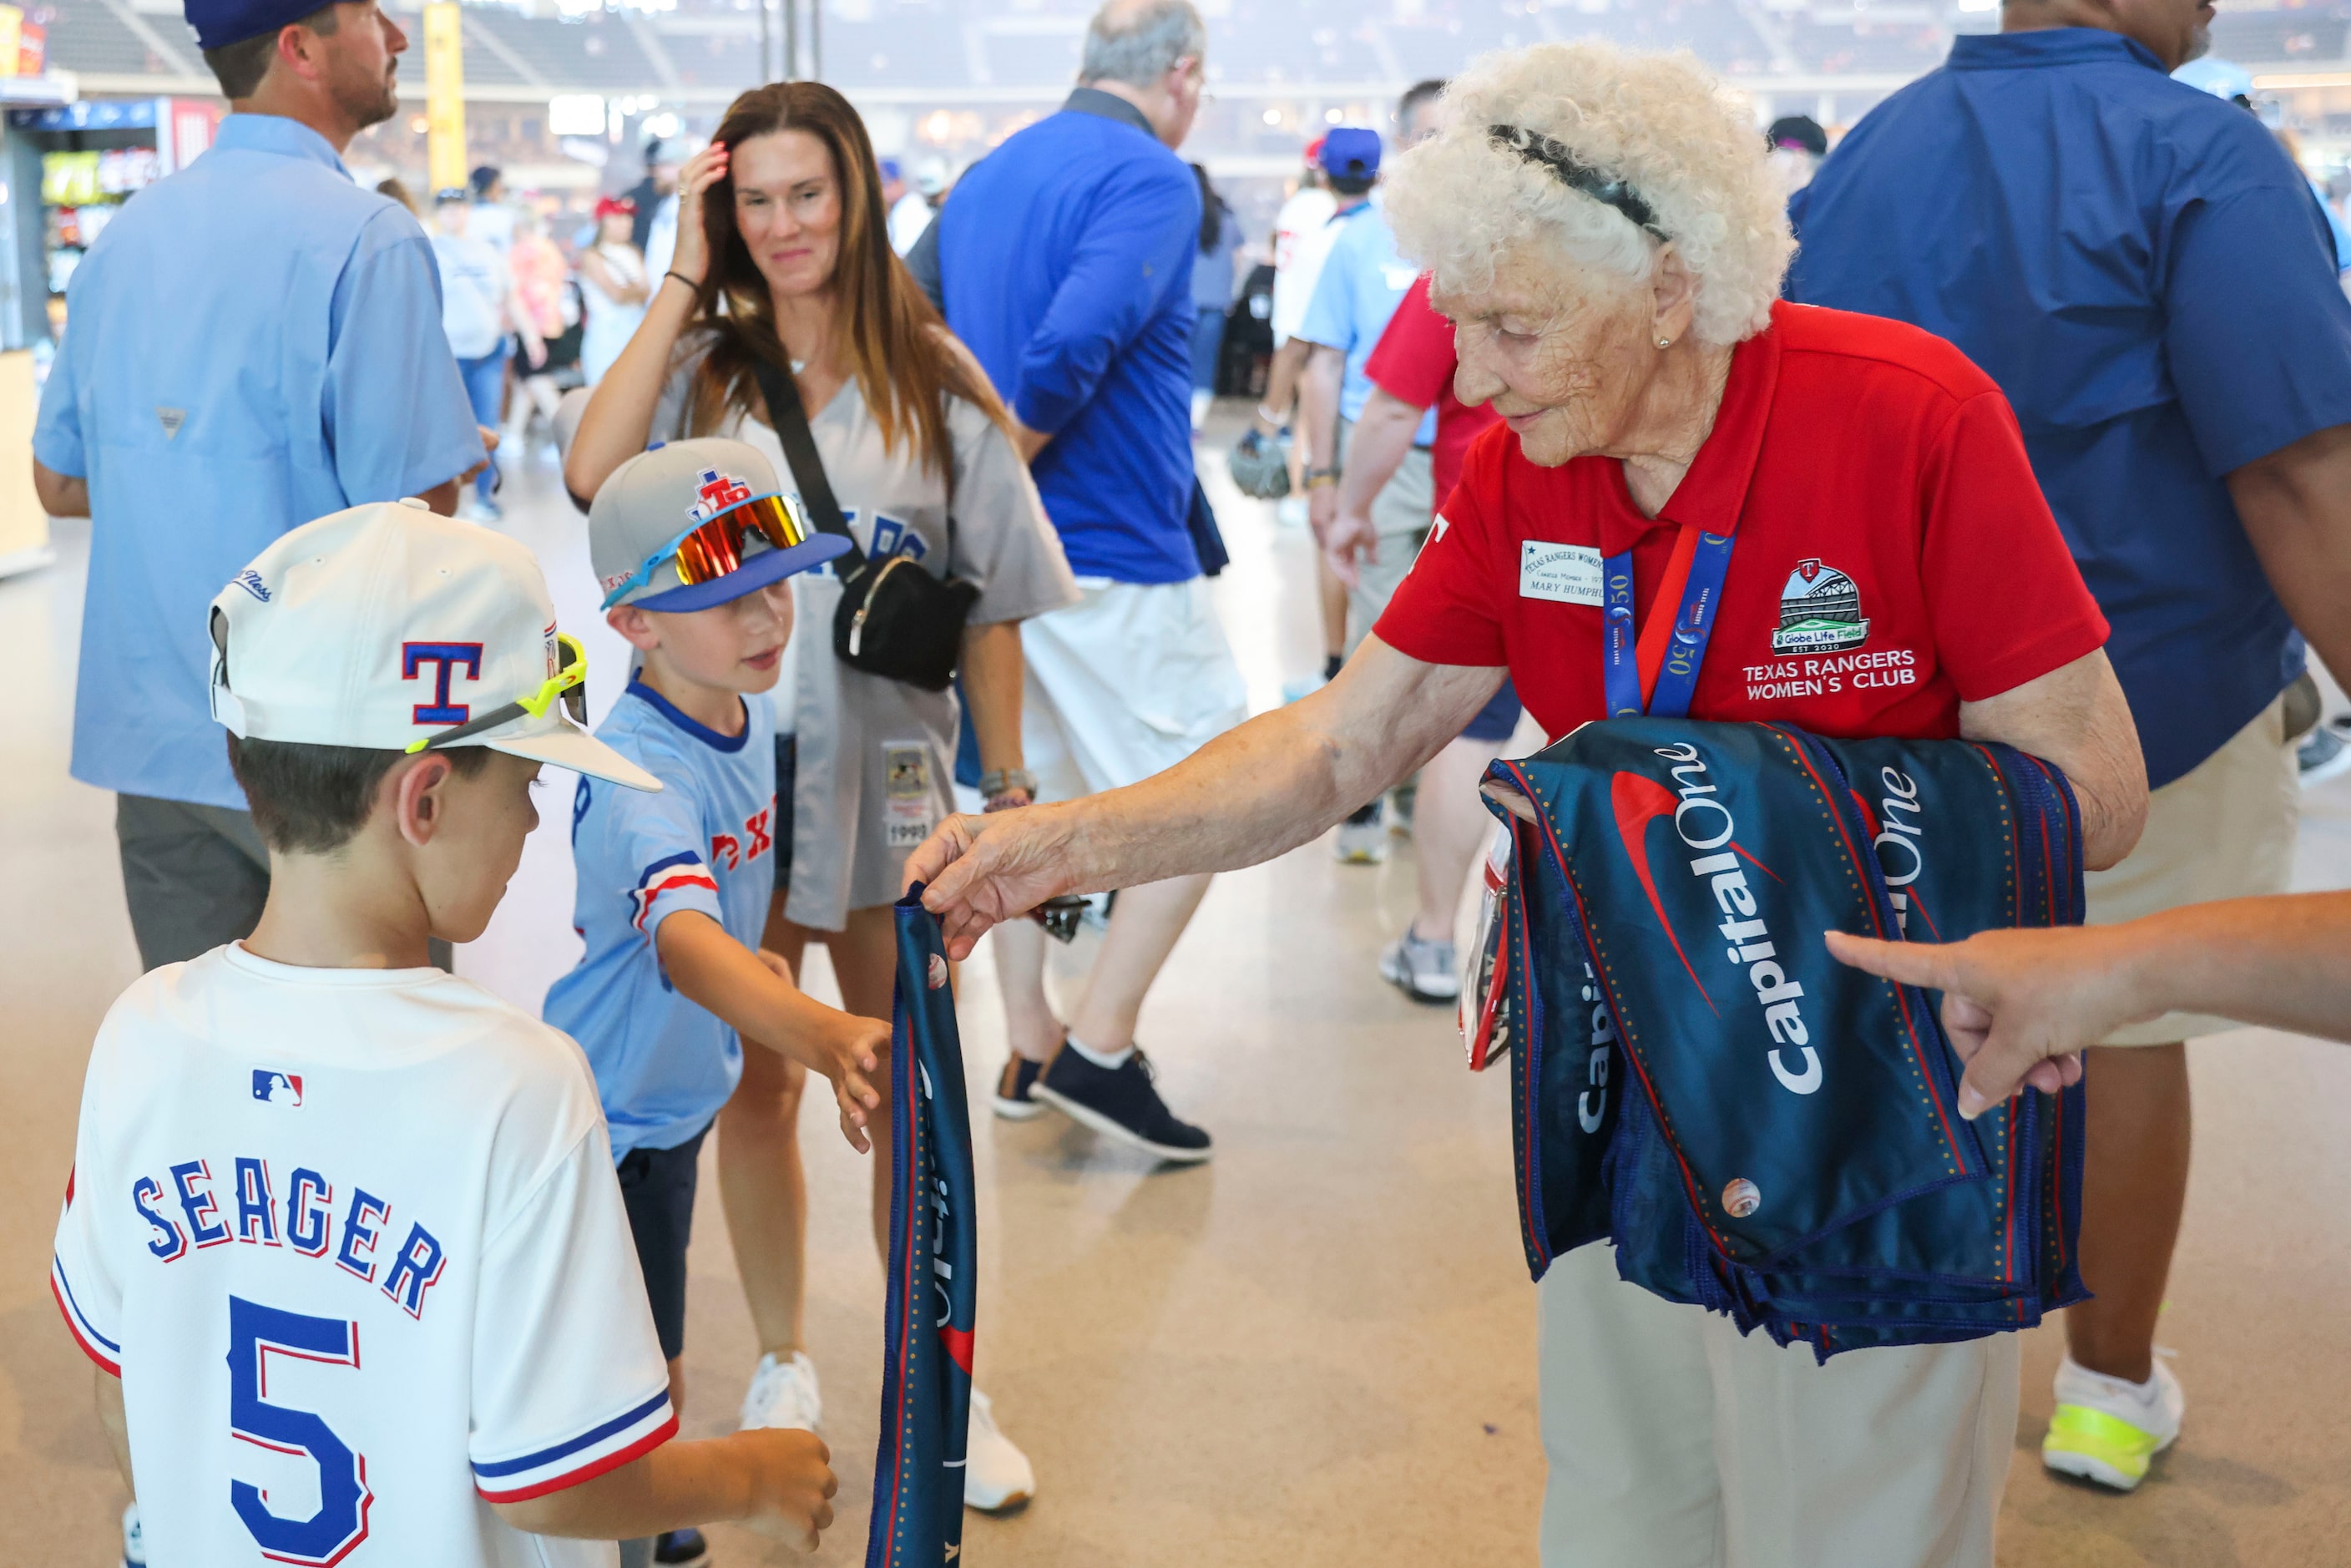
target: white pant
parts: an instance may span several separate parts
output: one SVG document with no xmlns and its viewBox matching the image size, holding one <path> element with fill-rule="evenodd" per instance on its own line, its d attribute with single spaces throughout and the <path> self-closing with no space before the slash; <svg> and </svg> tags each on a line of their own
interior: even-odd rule
<svg viewBox="0 0 2351 1568">
<path fill-rule="evenodd" d="M 1540 1286 L 1541 1422 L 1550 1469 L 1541 1523 L 1542 1568 L 1987 1568 L 2017 1419 L 2020 1348 L 2013 1333 L 1949 1345 L 1850 1351 L 1819 1365 L 1808 1347 L 1778 1347 L 1761 1331 L 1743 1339 L 1726 1317 L 1660 1299 L 1617 1278 L 1612 1248 L 1593 1243 L 1557 1260 Z"/>
</svg>

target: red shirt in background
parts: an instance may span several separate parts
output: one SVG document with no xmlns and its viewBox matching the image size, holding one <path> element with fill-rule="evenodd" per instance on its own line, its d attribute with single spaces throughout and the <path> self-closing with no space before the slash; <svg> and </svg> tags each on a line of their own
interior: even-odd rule
<svg viewBox="0 0 2351 1568">
<path fill-rule="evenodd" d="M 1365 364 L 1366 376 L 1382 390 L 1416 408 L 1437 408 L 1436 433 L 1431 450 L 1435 498 L 1439 511 L 1460 476 L 1464 456 L 1473 441 L 1499 419 L 1487 405 L 1466 406 L 1454 395 L 1453 382 L 1457 362 L 1453 324 L 1429 306 L 1429 279 L 1424 274 L 1412 284 Z"/>
<path fill-rule="evenodd" d="M 2107 632 L 2036 485 L 2013 414 L 1991 380 L 1951 345 L 1905 323 L 1780 303 L 1768 330 L 1738 346 L 1715 427 L 1658 518 L 1645 517 L 1629 498 L 1620 461 L 1587 456 L 1551 469 L 1529 463 L 1508 427 L 1488 430 L 1468 455 L 1459 484 L 1375 630 L 1384 643 L 1425 663 L 1509 667 L 1522 700 L 1552 737 L 1604 715 L 1601 561 L 1632 552 L 1636 614 L 1645 625 L 1681 525 L 1736 538 L 1719 610 L 1689 711 L 1696 719 L 1782 722 L 1829 737 L 1952 737 L 1960 702 L 1997 695 L 2101 647 Z"/>
</svg>

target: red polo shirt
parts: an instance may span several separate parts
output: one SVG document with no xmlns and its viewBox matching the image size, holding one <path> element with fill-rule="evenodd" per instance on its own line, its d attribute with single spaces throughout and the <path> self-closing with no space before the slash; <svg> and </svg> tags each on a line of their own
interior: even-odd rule
<svg viewBox="0 0 2351 1568">
<path fill-rule="evenodd" d="M 1450 493 L 1459 477 L 1467 451 L 1478 437 L 1500 419 L 1487 405 L 1465 405 L 1453 393 L 1453 381 L 1458 363 L 1453 323 L 1429 305 L 1429 278 L 1424 274 L 1416 279 L 1395 312 L 1364 367 L 1368 379 L 1382 390 L 1416 408 L 1437 408 L 1436 433 L 1431 448 L 1435 494 L 1441 497 Z"/>
<path fill-rule="evenodd" d="M 1782 722 L 1826 736 L 1954 737 L 1959 702 L 1994 696 L 2100 648 L 2107 632 L 2037 487 L 2012 413 L 1991 380 L 1949 344 L 1905 323 L 1779 303 L 1769 329 L 1738 346 L 1715 427 L 1658 518 L 1644 517 L 1627 495 L 1620 461 L 1587 456 L 1551 469 L 1529 463 L 1506 425 L 1479 438 L 1426 546 L 1374 630 L 1392 647 L 1427 663 L 1508 667 L 1526 705 L 1552 737 L 1604 715 L 1600 560 L 1631 550 L 1639 623 L 1646 625 L 1680 525 L 1735 537 L 1727 582 L 1689 713 L 1694 718 Z"/>
</svg>

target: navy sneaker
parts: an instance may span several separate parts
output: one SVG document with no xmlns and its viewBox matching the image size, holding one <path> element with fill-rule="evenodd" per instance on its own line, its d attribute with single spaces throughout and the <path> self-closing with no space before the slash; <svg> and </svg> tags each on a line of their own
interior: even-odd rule
<svg viewBox="0 0 2351 1568">
<path fill-rule="evenodd" d="M 656 1564 L 674 1565 L 677 1568 L 705 1568 L 711 1560 L 705 1539 L 698 1530 L 690 1528 L 664 1533 L 656 1538 L 653 1560 Z"/>
<path fill-rule="evenodd" d="M 1041 1113 L 1043 1107 L 1031 1093 L 1045 1066 L 1014 1051 L 1008 1058 L 998 1083 L 993 1099 L 993 1113 L 1000 1118 L 1018 1121 L 1031 1119 Z"/>
<path fill-rule="evenodd" d="M 1175 1117 L 1155 1090 L 1155 1074 L 1144 1052 L 1136 1049 L 1118 1069 L 1102 1069 L 1071 1048 L 1061 1051 L 1033 1084 L 1033 1095 L 1089 1129 L 1174 1163 L 1199 1163 L 1210 1158 L 1210 1134 Z"/>
</svg>

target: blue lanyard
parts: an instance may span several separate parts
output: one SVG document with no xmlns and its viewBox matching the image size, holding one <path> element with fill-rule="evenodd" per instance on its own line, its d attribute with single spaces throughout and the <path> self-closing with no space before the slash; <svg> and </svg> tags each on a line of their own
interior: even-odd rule
<svg viewBox="0 0 2351 1568">
<path fill-rule="evenodd" d="M 1650 701 L 1644 709 L 1635 642 L 1633 557 L 1629 551 L 1609 557 L 1604 563 L 1604 663 L 1606 707 L 1609 717 L 1639 716 L 1646 711 L 1658 716 L 1680 717 L 1687 714 L 1714 623 L 1733 545 L 1732 537 L 1700 532 L 1693 553 L 1686 584 Z"/>
</svg>

